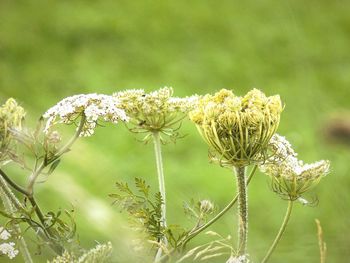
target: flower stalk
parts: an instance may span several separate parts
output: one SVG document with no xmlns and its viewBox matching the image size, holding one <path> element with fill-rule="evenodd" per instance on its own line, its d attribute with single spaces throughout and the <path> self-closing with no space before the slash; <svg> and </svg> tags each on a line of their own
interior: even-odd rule
<svg viewBox="0 0 350 263">
<path fill-rule="evenodd" d="M 247 188 L 246 171 L 246 167 L 235 167 L 236 178 L 237 182 L 238 200 L 238 250 L 238 255 L 241 256 L 246 254 L 247 239 L 248 229 L 248 209 Z"/>
<path fill-rule="evenodd" d="M 164 228 L 167 226 L 166 221 L 166 200 L 165 181 L 163 167 L 162 157 L 161 150 L 161 141 L 159 131 L 156 131 L 151 134 L 153 135 L 154 149 L 156 161 L 158 180 L 159 186 L 159 190 L 162 198 L 160 223 L 162 228 Z M 155 262 L 159 261 L 160 258 L 162 254 L 162 248 L 160 247 L 157 252 L 155 260 Z M 161 241 L 165 246 L 167 245 L 167 241 L 166 237 L 163 237 Z"/>
<path fill-rule="evenodd" d="M 278 233 L 275 238 L 272 244 L 264 258 L 261 262 L 261 263 L 265 263 L 268 262 L 269 259 L 275 249 L 277 245 L 281 239 L 282 236 L 285 231 L 290 218 L 293 206 L 294 201 L 290 200 L 289 199 L 287 210 L 283 221 Z"/>
</svg>

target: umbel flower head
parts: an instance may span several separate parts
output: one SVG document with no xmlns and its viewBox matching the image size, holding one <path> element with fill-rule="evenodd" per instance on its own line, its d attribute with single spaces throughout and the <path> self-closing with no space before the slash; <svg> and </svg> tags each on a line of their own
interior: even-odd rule
<svg viewBox="0 0 350 263">
<path fill-rule="evenodd" d="M 266 97 L 264 93 L 256 89 L 252 90 L 242 97 L 236 96 L 229 90 L 223 89 L 213 95 L 206 95 L 199 100 L 199 104 L 197 108 L 190 112 L 190 118 L 196 125 L 200 133 L 209 146 L 212 151 L 212 158 L 217 161 L 222 165 L 229 166 L 245 166 L 254 163 L 262 163 L 266 158 L 267 145 L 279 125 L 280 117 L 283 108 L 279 95 Z"/>
<path fill-rule="evenodd" d="M 22 123 L 26 114 L 23 108 L 17 104 L 17 103 L 14 99 L 10 98 L 0 108 L 0 163 L 6 160 L 10 152 L 9 147 L 11 141 L 13 137 L 10 131 L 18 131 L 22 129 Z"/>
<path fill-rule="evenodd" d="M 328 174 L 330 165 L 329 161 L 323 160 L 310 164 L 304 164 L 302 160 L 298 160 L 297 155 L 292 148 L 290 143 L 282 136 L 275 134 L 272 138 L 269 147 L 275 153 L 273 157 L 269 158 L 264 164 L 259 166 L 260 170 L 271 177 L 272 181 L 272 189 L 284 199 L 291 200 L 293 201 L 298 199 L 311 188 L 317 184 L 318 184 L 322 177 Z"/>
<path fill-rule="evenodd" d="M 176 135 L 177 128 L 175 126 L 180 123 L 183 118 L 188 114 L 188 112 L 194 108 L 198 99 L 198 96 L 194 96 L 183 98 L 172 97 L 173 93 L 173 88 L 165 87 L 158 90 L 148 93 L 141 89 L 135 90 L 129 90 L 118 92 L 113 95 L 121 102 L 120 106 L 127 114 L 131 118 L 130 122 L 134 126 L 131 131 L 143 133 L 144 132 L 160 132 L 166 135 L 171 136 Z"/>
<path fill-rule="evenodd" d="M 26 114 L 23 108 L 17 104 L 17 103 L 13 98 L 9 98 L 0 108 L 0 139 L 2 143 L 7 137 L 8 137 L 10 128 L 11 129 L 21 129 L 22 125 L 22 122 Z"/>
<path fill-rule="evenodd" d="M 91 136 L 93 133 L 98 121 L 99 120 L 116 123 L 119 121 L 128 121 L 128 117 L 126 115 L 124 110 L 120 109 L 120 103 L 115 97 L 106 95 L 92 93 L 94 94 L 83 94 L 71 96 L 64 99 L 48 110 L 43 116 L 43 117 L 48 119 L 44 131 L 47 133 L 54 124 L 59 123 L 71 124 L 76 122 L 82 116 L 86 119 L 80 136 Z"/>
</svg>

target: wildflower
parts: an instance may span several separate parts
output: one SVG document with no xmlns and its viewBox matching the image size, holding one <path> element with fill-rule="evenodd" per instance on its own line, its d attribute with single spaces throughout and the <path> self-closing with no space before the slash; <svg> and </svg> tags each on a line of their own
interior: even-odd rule
<svg viewBox="0 0 350 263">
<path fill-rule="evenodd" d="M 112 94 L 121 102 L 120 106 L 131 118 L 131 122 L 134 127 L 131 131 L 138 132 L 155 132 L 157 131 L 169 136 L 176 135 L 176 129 L 174 125 L 178 124 L 187 114 L 191 110 L 195 107 L 198 96 L 194 96 L 183 98 L 172 97 L 173 92 L 172 88 L 165 87 L 147 94 L 142 89 L 136 90 L 128 90 Z"/>
<path fill-rule="evenodd" d="M 15 248 L 15 243 L 13 242 L 10 242 L 6 243 L 1 243 L 0 246 L 0 255 L 6 255 L 11 259 L 12 259 L 20 252 L 16 249 Z M 11 236 L 11 235 L 7 230 L 2 227 L 0 227 L 0 240 L 8 240 Z"/>
<path fill-rule="evenodd" d="M 317 184 L 321 179 L 323 177 L 329 173 L 330 162 L 326 160 L 322 160 L 311 164 L 304 164 L 302 160 L 298 160 L 297 155 L 292 148 L 289 142 L 283 137 L 275 133 L 271 140 L 270 147 L 275 152 L 275 156 L 268 159 L 264 164 L 259 166 L 260 170 L 271 177 L 272 181 L 273 190 L 279 194 L 283 198 L 290 200 L 300 199 L 301 195 Z"/>
<path fill-rule="evenodd" d="M 190 112 L 190 118 L 196 125 L 200 133 L 211 149 L 212 159 L 219 162 L 223 165 L 240 167 L 249 165 L 251 163 L 262 163 L 265 158 L 268 143 L 275 132 L 279 124 L 280 116 L 283 108 L 279 95 L 267 97 L 261 91 L 254 89 L 249 92 L 243 97 L 236 96 L 229 90 L 223 89 L 213 95 L 207 95 L 199 100 L 199 105 L 194 110 Z"/>
<path fill-rule="evenodd" d="M 91 136 L 93 133 L 99 119 L 104 121 L 116 123 L 121 120 L 124 121 L 128 121 L 128 117 L 126 115 L 124 110 L 120 109 L 118 99 L 107 95 L 92 93 L 94 94 L 83 94 L 67 97 L 51 108 L 42 116 L 48 119 L 45 127 L 44 132 L 48 133 L 51 127 L 57 123 L 62 123 L 69 124 L 74 123 L 80 116 L 84 115 L 86 119 L 80 136 Z M 60 121 L 56 121 L 58 117 Z"/>
</svg>

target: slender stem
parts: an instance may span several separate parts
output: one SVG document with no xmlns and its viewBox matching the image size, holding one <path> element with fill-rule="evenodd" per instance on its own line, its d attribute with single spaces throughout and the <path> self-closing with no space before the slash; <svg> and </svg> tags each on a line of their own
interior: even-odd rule
<svg viewBox="0 0 350 263">
<path fill-rule="evenodd" d="M 13 188 L 17 191 L 25 195 L 26 196 L 30 195 L 29 194 L 27 191 L 10 179 L 5 172 L 1 169 L 0 168 L 0 172 L 1 178 L 2 176 L 4 180 Z"/>
<path fill-rule="evenodd" d="M 292 210 L 293 205 L 293 201 L 289 200 L 287 210 L 282 224 L 277 235 L 276 236 L 272 244 L 264 258 L 261 263 L 266 263 L 275 249 L 282 236 L 286 229 Z"/>
<path fill-rule="evenodd" d="M 199 227 L 200 228 L 195 228 L 183 242 L 180 241 L 178 246 L 184 246 L 193 238 L 206 229 L 214 223 L 224 215 L 229 209 L 233 207 L 233 206 L 237 201 L 238 197 L 238 193 L 230 202 L 226 207 L 222 209 L 219 213 L 205 224 Z M 249 184 L 251 180 L 257 169 L 257 165 L 255 165 L 250 173 L 250 174 L 247 180 L 247 185 Z"/>
<path fill-rule="evenodd" d="M 162 199 L 163 202 L 161 206 L 161 217 L 160 222 L 162 227 L 166 227 L 167 226 L 166 221 L 166 201 L 165 182 L 163 168 L 162 156 L 161 151 L 161 144 L 160 135 L 158 131 L 153 132 L 154 149 L 156 161 L 157 170 L 159 186 L 159 189 Z M 162 248 L 160 247 L 157 252 L 155 259 L 155 262 L 159 261 L 160 258 L 162 253 Z M 167 245 L 167 241 L 166 237 L 162 237 L 162 241 L 165 246 Z"/>
<path fill-rule="evenodd" d="M 43 160 L 37 169 L 36 168 L 30 176 L 28 182 L 27 191 L 31 196 L 33 193 L 33 187 L 37 178 L 46 167 L 54 161 L 61 157 L 61 155 L 65 153 L 73 144 L 78 138 L 84 126 L 86 119 L 85 113 L 84 115 L 83 113 L 78 127 L 75 133 L 71 139 L 52 157 L 49 161 Z"/>
<path fill-rule="evenodd" d="M 216 222 L 219 219 L 237 202 L 238 198 L 238 193 L 230 202 L 227 206 L 220 211 L 217 215 L 205 224 L 201 226 L 198 228 L 194 228 L 189 234 L 186 238 L 180 241 L 179 242 L 177 247 L 185 247 L 188 242 L 200 233 Z M 258 167 L 256 164 L 251 171 L 247 180 L 247 185 L 249 184 Z M 177 250 L 173 249 L 169 251 L 169 255 L 163 255 L 159 261 L 160 262 L 164 262 L 168 257 L 168 256 L 176 251 Z"/>
<path fill-rule="evenodd" d="M 247 185 L 245 171 L 245 167 L 235 167 L 237 183 L 238 197 L 238 255 L 245 255 L 246 253 L 247 240 L 248 228 L 248 213 L 247 190 Z"/>
<path fill-rule="evenodd" d="M 31 195 L 26 191 L 10 179 L 4 171 L 0 169 L 0 179 L 3 185 L 7 183 L 11 186 L 16 190 L 26 196 L 31 203 L 34 208 L 34 210 L 40 221 L 45 230 L 45 238 L 44 238 L 51 248 L 54 251 L 58 254 L 62 254 L 63 250 L 63 248 L 62 247 L 51 240 L 53 236 L 51 229 L 46 229 L 45 226 L 45 218 L 33 195 Z M 22 210 L 24 209 L 22 205 L 16 197 L 12 192 L 6 184 L 7 187 L 3 187 L 3 191 L 7 196 L 13 206 L 18 210 Z M 43 235 L 40 236 L 43 237 Z"/>
<path fill-rule="evenodd" d="M 7 184 L 3 177 L 0 177 L 0 194 L 5 208 L 11 215 L 17 211 L 17 207 L 20 203 L 10 189 Z M 26 243 L 24 239 L 21 235 L 21 229 L 19 225 L 18 224 L 14 224 L 13 229 L 16 234 L 18 237 L 19 243 L 18 241 L 19 252 L 20 250 L 22 256 L 25 263 L 33 263 L 31 256 Z"/>
</svg>

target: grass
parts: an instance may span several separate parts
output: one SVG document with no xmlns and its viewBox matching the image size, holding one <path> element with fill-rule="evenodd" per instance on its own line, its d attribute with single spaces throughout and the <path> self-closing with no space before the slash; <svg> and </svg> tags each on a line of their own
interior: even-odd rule
<svg viewBox="0 0 350 263">
<path fill-rule="evenodd" d="M 94 92 L 109 93 L 128 88 L 143 88 L 149 91 L 165 85 L 172 86 L 178 96 L 206 93 L 229 87 L 241 95 L 255 86 L 268 94 L 280 94 L 286 106 L 283 114 L 279 132 L 287 136 L 303 159 L 310 162 L 320 159 L 331 159 L 333 172 L 314 190 L 320 202 L 316 208 L 296 206 L 286 233 L 270 262 L 319 262 L 315 218 L 320 219 L 328 249 L 328 262 L 345 262 L 350 256 L 348 231 L 350 224 L 349 199 L 349 148 L 327 144 L 321 136 L 322 124 L 333 114 L 349 108 L 350 62 L 350 30 L 349 3 L 345 1 L 219 1 L 102 1 L 19 1 L 1 0 L 0 5 L 0 98 L 2 102 L 8 97 L 15 97 L 28 111 L 28 116 L 33 122 L 44 111 L 62 98 L 73 94 Z M 112 240 L 116 242 L 115 251 L 116 255 L 125 249 L 120 238 L 127 232 L 118 209 L 110 206 L 108 194 L 114 191 L 113 183 L 117 180 L 132 181 L 135 176 L 143 176 L 156 189 L 156 173 L 151 143 L 143 146 L 121 126 L 109 127 L 98 129 L 94 137 L 80 140 L 63 160 L 62 164 L 46 184 L 36 186 L 42 206 L 47 209 L 69 208 L 71 203 L 75 206 L 80 238 L 83 245 L 90 246 L 96 241 Z M 188 137 L 163 147 L 167 188 L 169 221 L 188 223 L 179 211 L 183 201 L 193 198 L 210 198 L 222 208 L 235 192 L 233 177 L 228 171 L 207 162 L 207 149 L 191 123 L 185 121 L 182 132 Z M 262 258 L 279 227 L 286 204 L 269 190 L 266 177 L 258 173 L 249 188 L 250 214 L 249 250 L 254 263 Z M 236 233 L 233 211 L 212 228 L 224 235 Z M 24 176 L 18 172 L 15 179 L 24 180 Z M 43 262 L 43 256 L 36 256 L 36 262 Z"/>
</svg>

